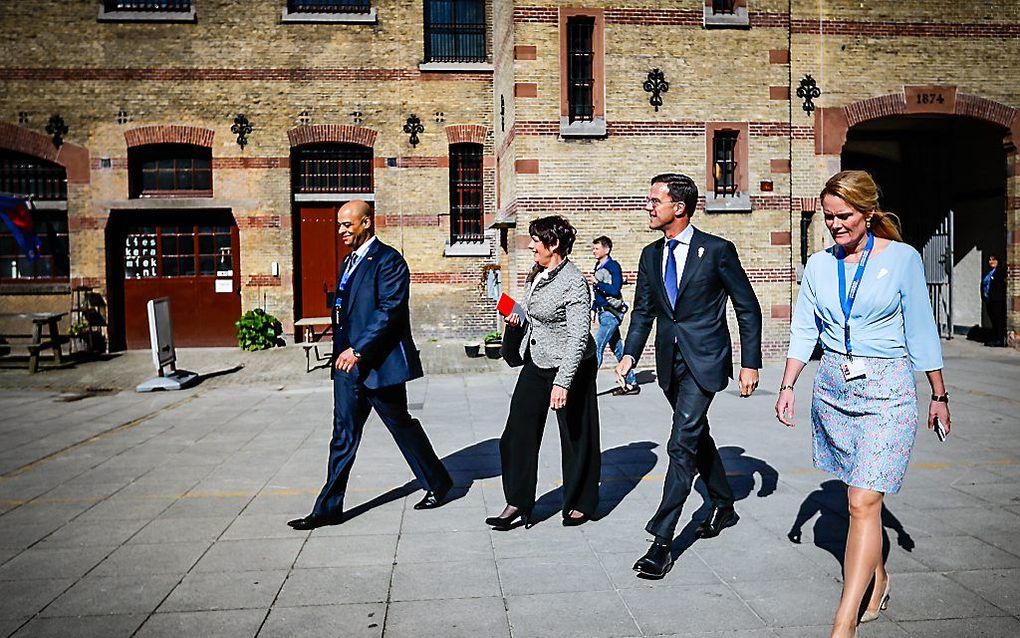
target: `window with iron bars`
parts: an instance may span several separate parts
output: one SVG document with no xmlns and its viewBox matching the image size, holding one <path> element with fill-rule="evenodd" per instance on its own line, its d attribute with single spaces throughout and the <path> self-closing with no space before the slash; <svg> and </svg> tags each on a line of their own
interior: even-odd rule
<svg viewBox="0 0 1020 638">
<path fill-rule="evenodd" d="M 737 167 L 736 154 L 736 148 L 738 136 L 738 131 L 732 130 L 719 130 L 714 133 L 713 144 L 713 155 L 714 177 L 715 186 L 714 191 L 716 196 L 735 195 L 738 189 L 736 174 Z"/>
<path fill-rule="evenodd" d="M 567 20 L 567 43 L 568 69 L 567 88 L 569 108 L 569 122 L 582 121 L 592 121 L 594 112 L 593 99 L 594 71 L 594 60 L 593 39 L 595 24 L 594 17 L 575 17 Z"/>
<path fill-rule="evenodd" d="M 66 170 L 62 166 L 20 153 L 5 151 L 0 154 L 0 191 L 25 196 L 29 196 L 36 200 L 67 200 L 67 183 Z"/>
<path fill-rule="evenodd" d="M 289 11 L 295 13 L 365 13 L 369 12 L 371 8 L 371 4 L 370 0 L 288 0 L 288 7 Z"/>
<path fill-rule="evenodd" d="M 191 0 L 104 0 L 104 9 L 109 12 L 122 11 L 185 12 L 190 11 L 191 7 Z"/>
<path fill-rule="evenodd" d="M 450 146 L 450 243 L 467 242 L 480 242 L 484 241 L 483 224 L 482 145 L 475 143 L 459 143 Z"/>
<path fill-rule="evenodd" d="M 712 5 L 714 15 L 715 14 L 734 14 L 736 7 L 736 0 L 713 0 Z"/>
<path fill-rule="evenodd" d="M 485 4 L 478 0 L 425 0 L 424 5 L 425 62 L 486 62 L 486 43 Z"/>
<path fill-rule="evenodd" d="M 182 144 L 163 144 L 136 148 L 129 151 L 129 172 L 131 197 L 212 197 L 212 181 L 211 150 L 204 147 Z"/>
<path fill-rule="evenodd" d="M 373 184 L 373 152 L 371 148 L 354 144 L 323 144 L 299 147 L 295 152 L 294 172 L 294 188 L 296 193 L 339 193 L 372 192 Z"/>
<path fill-rule="evenodd" d="M 0 281 L 18 280 L 65 281 L 69 279 L 69 249 L 67 211 L 33 210 L 31 214 L 33 219 L 34 231 L 41 243 L 36 260 L 29 260 L 5 225 L 0 224 Z"/>
</svg>

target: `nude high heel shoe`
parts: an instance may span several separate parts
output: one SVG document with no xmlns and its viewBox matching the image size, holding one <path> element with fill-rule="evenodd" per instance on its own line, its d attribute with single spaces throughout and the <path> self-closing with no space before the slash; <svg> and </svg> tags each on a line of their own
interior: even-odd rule
<svg viewBox="0 0 1020 638">
<path fill-rule="evenodd" d="M 888 607 L 890 597 L 891 585 L 891 578 L 887 577 L 887 580 L 884 592 L 881 598 L 878 610 L 873 611 L 869 610 L 865 610 L 861 617 L 860 622 L 864 623 L 876 620 L 879 616 L 881 611 L 885 611 Z"/>
</svg>

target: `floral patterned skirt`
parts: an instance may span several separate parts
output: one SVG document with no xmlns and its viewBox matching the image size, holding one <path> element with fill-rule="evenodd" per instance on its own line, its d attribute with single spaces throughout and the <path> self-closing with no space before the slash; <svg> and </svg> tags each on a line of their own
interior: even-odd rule
<svg viewBox="0 0 1020 638">
<path fill-rule="evenodd" d="M 916 388 L 912 369 L 907 357 L 891 359 L 854 357 L 865 364 L 867 378 L 845 381 L 840 366 L 848 360 L 844 354 L 825 351 L 815 378 L 812 402 L 813 446 L 813 459 L 815 467 L 831 473 L 848 485 L 888 493 L 898 492 L 904 477 L 915 438 L 918 421 Z"/>
</svg>

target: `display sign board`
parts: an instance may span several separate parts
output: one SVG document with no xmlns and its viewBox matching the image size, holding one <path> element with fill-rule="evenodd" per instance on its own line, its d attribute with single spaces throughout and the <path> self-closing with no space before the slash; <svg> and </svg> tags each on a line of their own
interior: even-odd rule
<svg viewBox="0 0 1020 638">
<path fill-rule="evenodd" d="M 167 366 L 174 366 L 176 357 L 173 341 L 169 297 L 148 300 L 147 306 L 151 349 L 152 349 L 153 362 L 158 372 L 162 375 L 162 369 Z"/>
</svg>

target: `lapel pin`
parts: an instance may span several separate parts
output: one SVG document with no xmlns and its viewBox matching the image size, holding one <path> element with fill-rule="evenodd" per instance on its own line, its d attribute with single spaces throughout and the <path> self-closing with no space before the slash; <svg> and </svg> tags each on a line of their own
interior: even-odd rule
<svg viewBox="0 0 1020 638">
<path fill-rule="evenodd" d="M 700 258 L 703 256 L 705 248 L 702 246 L 698 248 L 698 257 Z"/>
</svg>

